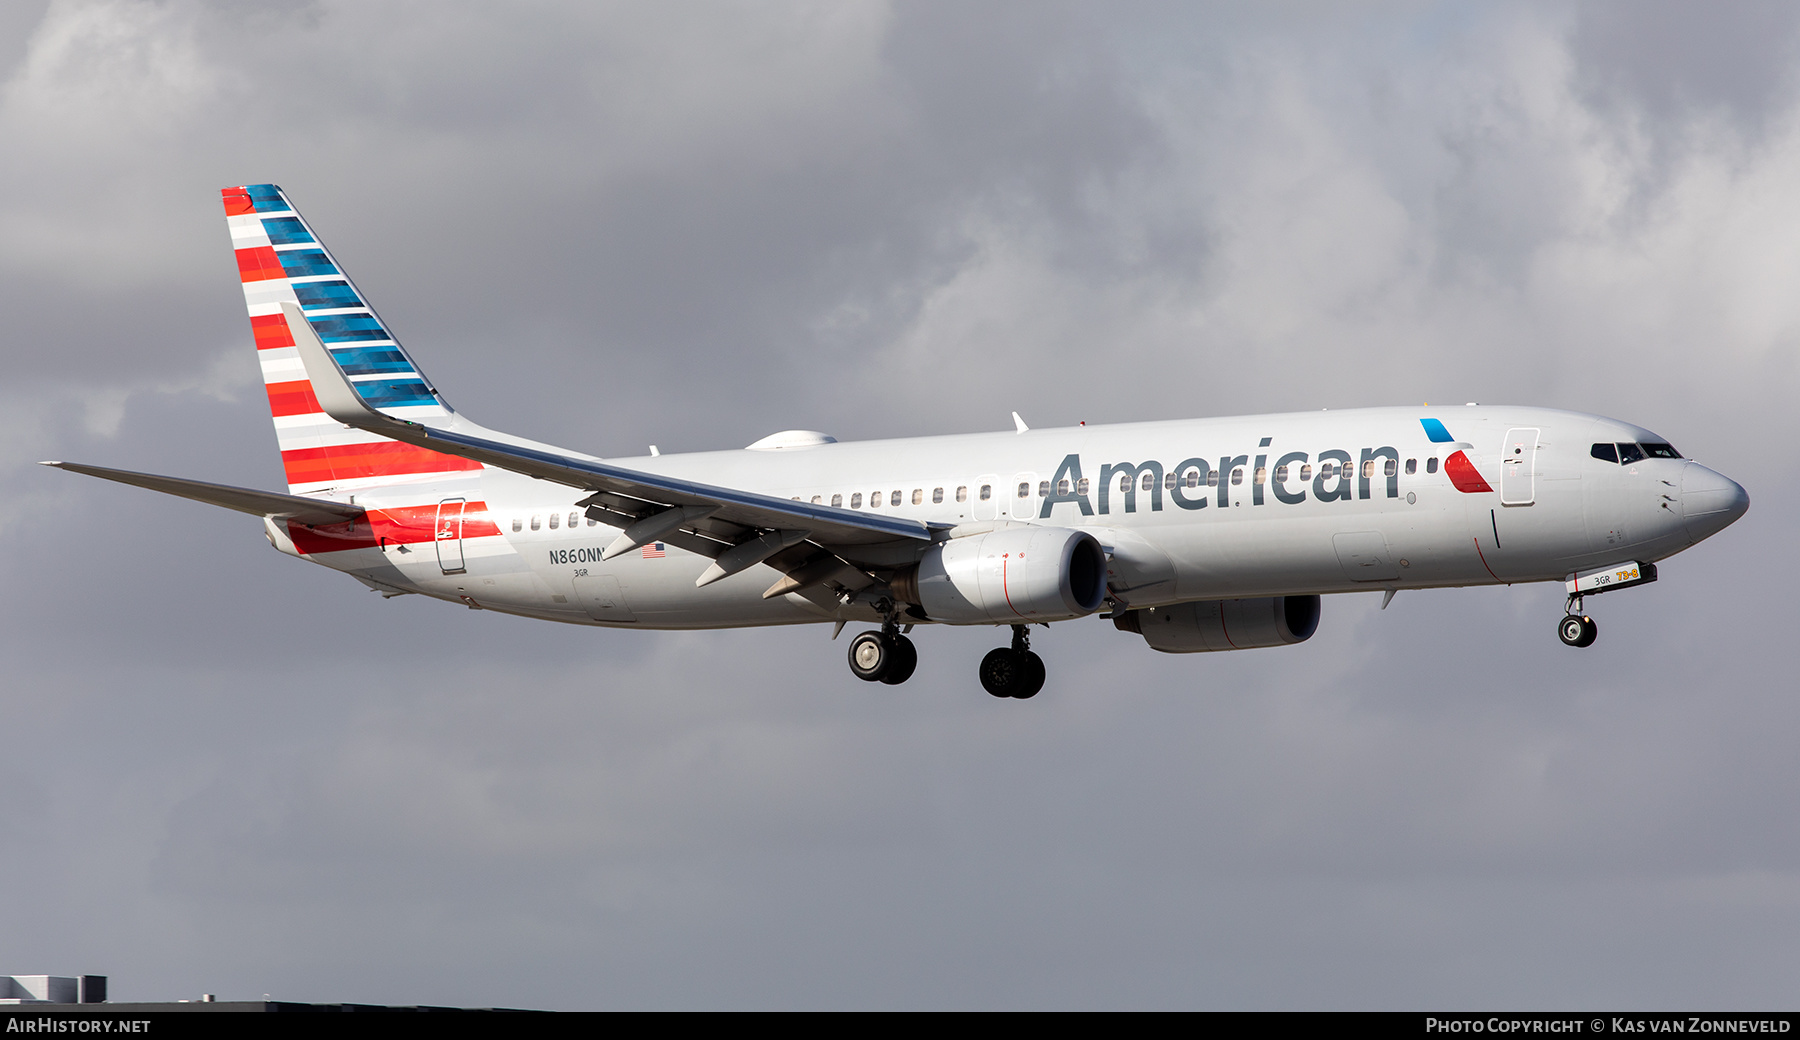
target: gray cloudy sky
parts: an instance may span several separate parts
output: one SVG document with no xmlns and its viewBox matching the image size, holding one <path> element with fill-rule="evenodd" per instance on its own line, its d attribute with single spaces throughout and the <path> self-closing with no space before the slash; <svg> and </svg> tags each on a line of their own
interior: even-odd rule
<svg viewBox="0 0 1800 1040">
<path fill-rule="evenodd" d="M 1793 4 L 876 4 L 55 2 L 0 5 L 0 582 L 8 591 L 0 624 L 0 972 L 109 973 L 116 999 L 222 997 L 544 1007 L 1728 1008 L 1793 1006 L 1800 968 L 1800 718 L 1791 659 L 1794 406 L 1800 326 L 1800 113 Z M 1528 587 L 1331 598 L 1315 639 L 1282 651 L 1165 657 L 1100 620 L 1062 624 L 1036 639 L 1053 679 L 1031 703 L 993 701 L 973 678 L 992 631 L 924 631 L 918 677 L 899 689 L 854 682 L 827 628 L 681 634 L 568 629 L 367 592 L 347 578 L 276 555 L 245 517 L 32 466 L 59 457 L 278 489 L 282 483 L 216 189 L 261 180 L 282 183 L 454 403 L 481 423 L 603 454 L 730 447 L 794 426 L 852 439 L 1043 425 L 1431 401 L 1521 402 L 1606 413 L 1646 425 L 1748 486 L 1755 506 L 1739 525 L 1664 565 L 1660 584 L 1595 603 L 1602 639 L 1580 654 L 1555 642 L 1560 590 Z"/>
</svg>

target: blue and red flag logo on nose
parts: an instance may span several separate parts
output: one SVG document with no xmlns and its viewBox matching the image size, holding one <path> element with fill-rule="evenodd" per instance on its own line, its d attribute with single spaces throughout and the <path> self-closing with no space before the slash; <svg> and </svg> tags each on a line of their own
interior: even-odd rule
<svg viewBox="0 0 1800 1040">
<path fill-rule="evenodd" d="M 1463 451 L 1459 449 L 1444 459 L 1444 472 L 1451 480 L 1456 489 L 1465 493 L 1480 493 L 1491 492 L 1492 488 L 1479 473 Z M 1432 443 L 1452 443 L 1454 439 L 1440 420 L 1433 418 L 1421 418 L 1420 423 Z"/>
</svg>

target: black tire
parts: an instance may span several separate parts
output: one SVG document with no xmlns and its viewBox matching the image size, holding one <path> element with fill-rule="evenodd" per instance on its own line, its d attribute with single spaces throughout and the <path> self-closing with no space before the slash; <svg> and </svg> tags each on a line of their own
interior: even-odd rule
<svg viewBox="0 0 1800 1040">
<path fill-rule="evenodd" d="M 1019 688 L 1025 666 L 1020 654 L 1009 648 L 1002 647 L 991 651 L 985 656 L 979 668 L 979 675 L 982 686 L 991 695 L 1001 698 L 1010 698 L 1015 695 L 1014 691 Z"/>
<path fill-rule="evenodd" d="M 1597 637 L 1597 624 L 1588 616 L 1567 615 L 1559 622 L 1558 635 L 1562 642 L 1571 647 L 1583 648 L 1592 645 Z"/>
<path fill-rule="evenodd" d="M 890 643 L 889 650 L 892 660 L 879 680 L 885 684 L 896 685 L 906 682 L 915 671 L 918 661 L 917 649 L 911 640 L 904 636 L 895 635 Z"/>
<path fill-rule="evenodd" d="M 855 637 L 849 646 L 848 658 L 851 671 L 860 679 L 870 682 L 881 681 L 896 658 L 892 650 L 879 631 L 866 631 Z"/>
<path fill-rule="evenodd" d="M 1020 683 L 1011 696 L 1017 699 L 1028 699 L 1036 695 L 1042 688 L 1046 680 L 1046 669 L 1040 657 L 1030 650 L 1019 652 L 1022 665 Z"/>
</svg>

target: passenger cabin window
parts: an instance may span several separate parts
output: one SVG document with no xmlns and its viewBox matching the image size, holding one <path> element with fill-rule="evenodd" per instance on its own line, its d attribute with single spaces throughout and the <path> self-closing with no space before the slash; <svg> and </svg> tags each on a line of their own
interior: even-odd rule
<svg viewBox="0 0 1800 1040">
<path fill-rule="evenodd" d="M 1188 488 L 1195 488 L 1199 486 L 1200 481 L 1199 470 L 1196 468 L 1190 468 L 1185 472 L 1182 484 Z"/>
<path fill-rule="evenodd" d="M 1432 457 L 1427 459 L 1426 470 L 1427 474 L 1435 474 L 1438 469 L 1438 461 L 1436 457 Z"/>
<path fill-rule="evenodd" d="M 862 504 L 862 493 L 854 493 L 851 498 L 850 508 L 855 509 L 861 508 Z"/>
<path fill-rule="evenodd" d="M 890 501 L 890 505 L 894 506 L 898 506 L 902 504 L 902 491 L 898 490 L 894 490 L 891 494 Z"/>
<path fill-rule="evenodd" d="M 571 512 L 568 517 L 567 522 L 567 526 L 572 529 L 578 526 L 580 516 L 579 512 Z"/>
<path fill-rule="evenodd" d="M 1310 463 L 1303 463 L 1299 473 L 1299 480 L 1306 483 L 1312 479 L 1313 469 Z"/>
<path fill-rule="evenodd" d="M 843 497 L 841 493 L 832 495 L 830 503 L 831 506 L 841 508 L 843 504 Z"/>
<path fill-rule="evenodd" d="M 1145 491 L 1150 491 L 1154 489 L 1155 477 L 1153 473 L 1146 472 L 1143 476 L 1141 482 L 1141 488 Z"/>
<path fill-rule="evenodd" d="M 1089 494 L 1090 486 L 1090 479 L 1085 477 L 1077 481 L 1077 494 L 1081 496 L 1085 496 Z"/>
<path fill-rule="evenodd" d="M 932 500 L 933 504 L 942 504 L 945 496 L 945 489 L 942 487 L 935 487 L 932 493 Z"/>
<path fill-rule="evenodd" d="M 968 490 L 967 486 L 957 486 L 955 494 L 955 501 L 961 503 L 967 501 L 967 494 Z"/>
<path fill-rule="evenodd" d="M 979 495 L 980 501 L 986 501 L 991 499 L 992 495 L 992 486 L 984 484 L 980 488 Z"/>
<path fill-rule="evenodd" d="M 559 524 L 560 514 L 551 514 L 548 519 L 548 525 L 551 530 L 557 529 Z"/>
<path fill-rule="evenodd" d="M 1286 483 L 1289 475 L 1289 468 L 1285 464 L 1276 468 L 1274 474 L 1274 479 L 1276 483 Z"/>
<path fill-rule="evenodd" d="M 822 504 L 822 495 L 813 495 L 810 500 L 810 504 Z"/>
<path fill-rule="evenodd" d="M 522 531 L 523 525 L 523 519 L 515 517 L 512 521 L 511 528 L 514 533 L 518 533 Z"/>
<path fill-rule="evenodd" d="M 1206 482 L 1208 487 L 1214 487 L 1218 486 L 1220 477 L 1219 471 L 1215 469 L 1210 469 L 1208 473 Z"/>
<path fill-rule="evenodd" d="M 870 508 L 879 508 L 882 502 L 883 493 L 879 491 L 869 494 L 869 504 Z"/>
<path fill-rule="evenodd" d="M 1021 482 L 1017 488 L 1017 493 L 1016 497 L 1022 499 L 1028 497 L 1030 492 L 1030 485 L 1026 482 Z"/>
<path fill-rule="evenodd" d="M 1405 471 L 1407 475 L 1415 475 L 1417 468 L 1417 460 L 1409 458 L 1406 462 Z"/>
<path fill-rule="evenodd" d="M 1057 481 L 1057 494 L 1060 496 L 1067 496 L 1070 491 L 1070 481 L 1065 478 Z"/>
<path fill-rule="evenodd" d="M 536 515 L 533 515 L 530 520 L 530 529 L 536 531 L 540 529 L 540 517 Z"/>
<path fill-rule="evenodd" d="M 916 506 L 923 504 L 923 489 L 914 489 L 912 493 L 912 504 Z"/>
<path fill-rule="evenodd" d="M 1232 470 L 1231 477 L 1231 484 L 1235 486 L 1242 484 L 1244 473 L 1243 467 L 1237 467 Z"/>
<path fill-rule="evenodd" d="M 1268 471 L 1266 466 L 1261 466 L 1256 468 L 1254 475 L 1254 483 L 1259 486 L 1267 484 Z"/>
<path fill-rule="evenodd" d="M 1038 493 L 1040 497 L 1048 497 L 1050 490 L 1050 483 L 1048 480 L 1040 481 Z"/>
<path fill-rule="evenodd" d="M 1384 476 L 1389 477 L 1397 476 L 1398 470 L 1398 461 L 1394 459 L 1387 459 L 1384 464 Z"/>
<path fill-rule="evenodd" d="M 1120 477 L 1119 490 L 1123 494 L 1131 491 L 1131 477 L 1128 475 L 1123 475 Z"/>
</svg>

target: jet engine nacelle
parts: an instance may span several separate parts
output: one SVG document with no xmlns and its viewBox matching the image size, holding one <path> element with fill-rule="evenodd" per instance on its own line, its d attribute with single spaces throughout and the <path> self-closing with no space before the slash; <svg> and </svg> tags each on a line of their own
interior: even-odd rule
<svg viewBox="0 0 1800 1040">
<path fill-rule="evenodd" d="M 1321 611 L 1320 596 L 1314 595 L 1191 602 L 1130 611 L 1113 619 L 1117 629 L 1141 634 L 1152 648 L 1167 653 L 1192 653 L 1278 646 L 1300 643 L 1311 637 L 1317 629 Z"/>
<path fill-rule="evenodd" d="M 928 550 L 916 567 L 895 580 L 896 594 L 918 604 L 930 620 L 955 624 L 1013 624 L 1071 619 L 1092 613 L 1101 607 L 1106 591 L 1106 563 L 1104 551 L 1092 534 L 1068 528 L 1020 527 L 951 539 Z"/>
</svg>

